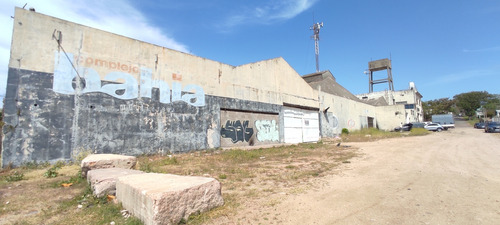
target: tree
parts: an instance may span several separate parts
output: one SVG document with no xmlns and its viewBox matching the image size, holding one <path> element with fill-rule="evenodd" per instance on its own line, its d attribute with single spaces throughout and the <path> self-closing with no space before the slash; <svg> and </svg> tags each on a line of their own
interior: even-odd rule
<svg viewBox="0 0 500 225">
<path fill-rule="evenodd" d="M 485 110 L 486 108 L 487 115 L 485 116 L 489 117 L 492 117 L 496 115 L 496 111 L 500 105 L 500 99 L 496 98 L 493 98 L 489 100 L 482 106 Z"/>
<path fill-rule="evenodd" d="M 441 98 L 441 99 L 426 101 L 422 103 L 422 105 L 424 113 L 425 120 L 431 120 L 431 116 L 435 114 L 445 114 L 451 112 L 452 112 L 456 113 L 455 102 L 454 100 L 450 100 L 449 98 Z"/>
<path fill-rule="evenodd" d="M 494 96 L 485 91 L 474 91 L 472 92 L 464 93 L 454 96 L 453 98 L 456 102 L 457 107 L 459 107 L 467 116 L 472 117 L 474 116 L 477 109 L 483 106 L 488 106 L 489 108 L 494 107 L 496 108 L 495 102 L 498 103 L 498 99 Z"/>
</svg>

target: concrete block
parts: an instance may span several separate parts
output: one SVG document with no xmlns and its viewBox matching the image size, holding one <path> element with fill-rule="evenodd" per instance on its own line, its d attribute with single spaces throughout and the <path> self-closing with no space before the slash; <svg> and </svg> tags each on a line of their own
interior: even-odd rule
<svg viewBox="0 0 500 225">
<path fill-rule="evenodd" d="M 145 172 L 136 170 L 117 168 L 107 168 L 105 169 L 97 169 L 88 171 L 87 176 L 87 181 L 89 182 L 95 196 L 101 197 L 107 194 L 115 195 L 116 191 L 116 182 L 118 177 L 134 174 L 141 174 Z"/>
<path fill-rule="evenodd" d="M 155 224 L 178 224 L 183 218 L 187 219 L 191 214 L 204 212 L 216 207 L 222 206 L 224 203 L 221 193 L 221 187 L 219 182 L 213 178 L 186 176 L 181 176 L 168 174 L 146 173 L 145 174 L 131 175 L 119 177 L 116 184 L 116 198 L 121 202 L 123 207 L 128 210 L 131 214 L 141 219 L 146 225 Z"/>
<path fill-rule="evenodd" d="M 114 168 L 133 169 L 137 162 L 137 158 L 133 156 L 129 156 L 113 154 L 91 154 L 82 160 L 81 164 L 82 172 L 82 177 L 86 177 L 87 173 L 89 170 L 109 168 Z"/>
</svg>

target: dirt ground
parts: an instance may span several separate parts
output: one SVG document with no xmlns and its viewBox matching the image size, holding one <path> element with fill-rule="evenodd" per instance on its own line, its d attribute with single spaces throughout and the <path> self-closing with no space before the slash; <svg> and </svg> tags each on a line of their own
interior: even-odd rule
<svg viewBox="0 0 500 225">
<path fill-rule="evenodd" d="M 208 175 L 221 179 L 222 189 L 227 205 L 208 213 L 206 224 L 500 224 L 500 134 L 485 133 L 457 120 L 457 128 L 424 136 L 408 136 L 369 142 L 343 143 L 340 147 L 334 142 L 311 145 L 292 146 L 285 151 L 291 156 L 259 157 L 251 163 L 236 164 L 249 170 L 222 167 L 212 166 Z M 57 182 L 66 180 L 78 172 L 78 166 L 63 167 L 59 172 L 61 176 L 51 179 L 42 176 L 47 169 L 36 170 L 26 173 L 25 180 L 0 185 L 0 224 L 11 224 L 16 221 L 22 224 L 55 224 L 76 224 L 110 224 L 106 219 L 99 222 L 94 218 L 82 219 L 94 214 L 84 211 L 97 208 L 77 209 L 75 205 L 66 205 L 66 210 L 60 210 L 61 202 L 77 197 L 85 187 L 84 183 L 68 188 L 57 187 Z M 187 166 L 183 162 L 217 164 L 221 159 L 210 153 L 176 156 L 177 164 L 159 168 L 170 173 L 178 172 L 184 175 L 204 175 L 206 171 L 180 171 Z M 198 224 L 201 220 L 192 220 L 186 224 Z M 222 179 L 219 173 L 227 174 L 227 178 Z M 276 154 L 283 150 L 273 149 Z"/>
<path fill-rule="evenodd" d="M 448 131 L 422 136 L 387 139 L 374 142 L 348 144 L 358 148 L 359 157 L 351 159 L 351 163 L 343 165 L 339 172 L 320 178 L 304 187 L 302 192 L 294 193 L 275 193 L 257 204 L 248 204 L 234 216 L 216 219 L 212 224 L 500 224 L 500 134 L 485 133 L 481 130 L 472 128 L 464 122 L 457 120 L 457 127 Z"/>
</svg>

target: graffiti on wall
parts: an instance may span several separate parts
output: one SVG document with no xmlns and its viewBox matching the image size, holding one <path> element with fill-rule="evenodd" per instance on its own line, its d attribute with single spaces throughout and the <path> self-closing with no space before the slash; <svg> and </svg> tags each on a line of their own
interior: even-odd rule
<svg viewBox="0 0 500 225">
<path fill-rule="evenodd" d="M 331 114 L 333 115 L 326 115 L 326 119 L 328 123 L 332 128 L 336 129 L 338 126 L 338 119 L 335 115 Z"/>
<path fill-rule="evenodd" d="M 249 128 L 249 122 L 248 120 L 244 121 L 236 120 L 237 121 L 232 121 L 228 120 L 225 125 L 221 126 L 221 137 L 224 138 L 230 138 L 233 143 L 236 143 L 240 141 L 243 142 L 248 142 L 253 135 L 254 131 L 253 128 Z"/>
<path fill-rule="evenodd" d="M 256 121 L 255 122 L 255 126 L 257 130 L 257 139 L 262 142 L 263 141 L 279 141 L 279 132 L 278 127 L 275 120 L 258 120 Z"/>
<path fill-rule="evenodd" d="M 355 122 L 354 120 L 350 119 L 349 119 L 347 124 L 349 124 L 347 125 L 351 128 L 354 128 L 356 123 Z"/>
<path fill-rule="evenodd" d="M 118 63 L 115 67 L 128 73 L 115 71 L 105 75 L 104 80 L 117 83 L 112 83 L 102 84 L 100 76 L 97 71 L 89 67 L 80 67 L 77 69 L 78 73 L 73 69 L 73 64 L 68 59 L 74 58 L 70 53 L 68 58 L 62 54 L 56 52 L 53 86 L 53 91 L 62 94 L 67 94 L 72 95 L 78 93 L 100 92 L 105 93 L 119 99 L 126 100 L 140 98 L 152 98 L 152 92 L 153 88 L 158 88 L 160 93 L 159 100 L 161 103 L 168 104 L 173 102 L 182 101 L 190 105 L 199 107 L 205 105 L 205 96 L 204 91 L 200 86 L 189 84 L 183 88 L 181 83 L 177 82 L 172 82 L 172 87 L 162 80 L 152 80 L 152 70 L 147 68 L 140 68 L 140 80 L 138 83 L 137 79 L 128 72 L 136 72 L 136 67 L 127 66 Z M 83 84 L 80 91 L 75 90 L 73 86 L 73 80 L 77 79 L 79 76 Z M 104 65 L 104 60 L 94 60 L 96 65 Z M 115 68 L 110 66 L 108 61 L 108 68 Z"/>
</svg>

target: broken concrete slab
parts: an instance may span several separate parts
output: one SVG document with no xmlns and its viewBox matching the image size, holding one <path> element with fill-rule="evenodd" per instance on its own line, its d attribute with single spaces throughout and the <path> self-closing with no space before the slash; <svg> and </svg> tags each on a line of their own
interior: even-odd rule
<svg viewBox="0 0 500 225">
<path fill-rule="evenodd" d="M 82 172 L 82 177 L 86 177 L 87 173 L 89 170 L 109 168 L 114 168 L 133 169 L 137 162 L 137 158 L 133 156 L 129 156 L 113 154 L 91 154 L 82 160 L 81 164 Z"/>
<path fill-rule="evenodd" d="M 183 219 L 187 220 L 190 215 L 194 213 L 201 213 L 216 207 L 222 206 L 224 203 L 221 193 L 221 187 L 220 182 L 213 178 L 175 175 L 170 174 L 144 173 L 145 174 L 130 175 L 119 177 L 116 184 L 116 196 L 121 205 L 133 215 L 141 219 L 146 224 L 177 224 Z"/>
<path fill-rule="evenodd" d="M 106 168 L 104 169 L 96 169 L 88 171 L 87 175 L 87 179 L 93 191 L 94 195 L 98 197 L 102 197 L 106 195 L 106 194 L 111 195 L 115 195 L 116 191 L 116 182 L 118 177 L 135 174 L 141 174 L 145 172 L 137 170 L 126 169 L 120 168 Z"/>
</svg>

